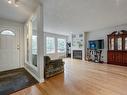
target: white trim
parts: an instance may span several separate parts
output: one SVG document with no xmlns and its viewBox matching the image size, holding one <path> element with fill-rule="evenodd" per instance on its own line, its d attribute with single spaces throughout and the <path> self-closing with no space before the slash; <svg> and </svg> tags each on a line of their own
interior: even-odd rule
<svg viewBox="0 0 127 95">
<path fill-rule="evenodd" d="M 36 79 L 39 83 L 40 81 L 40 79 L 33 73 L 28 69 L 25 67 L 24 68 Z"/>
<path fill-rule="evenodd" d="M 41 83 L 45 82 L 44 78 L 42 79 L 40 79 L 39 83 Z"/>
<path fill-rule="evenodd" d="M 31 64 L 27 62 L 25 64 L 31 67 L 33 70 L 38 71 L 38 68 L 32 64 Z"/>
</svg>

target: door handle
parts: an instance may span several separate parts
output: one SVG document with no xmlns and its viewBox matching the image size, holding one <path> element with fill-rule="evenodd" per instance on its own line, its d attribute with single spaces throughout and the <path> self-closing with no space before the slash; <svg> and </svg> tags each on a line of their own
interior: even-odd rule
<svg viewBox="0 0 127 95">
<path fill-rule="evenodd" d="M 20 48 L 20 45 L 18 43 L 17 45 L 17 50 L 21 49 Z"/>
</svg>

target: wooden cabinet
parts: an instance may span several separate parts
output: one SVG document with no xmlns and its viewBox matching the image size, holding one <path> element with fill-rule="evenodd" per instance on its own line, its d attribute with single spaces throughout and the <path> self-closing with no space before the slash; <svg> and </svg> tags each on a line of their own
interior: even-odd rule
<svg viewBox="0 0 127 95">
<path fill-rule="evenodd" d="M 123 66 L 127 66 L 127 51 L 126 51 L 124 52 L 123 53 L 123 65 L 122 63 Z"/>
<path fill-rule="evenodd" d="M 120 31 L 116 31 L 109 35 L 108 36 L 108 64 L 112 64 L 116 65 L 127 66 L 127 31 L 126 30 L 122 30 Z"/>
<path fill-rule="evenodd" d="M 115 59 L 114 55 L 114 52 L 112 51 L 108 51 L 108 63 L 113 64 L 115 60 L 114 57 Z"/>
</svg>

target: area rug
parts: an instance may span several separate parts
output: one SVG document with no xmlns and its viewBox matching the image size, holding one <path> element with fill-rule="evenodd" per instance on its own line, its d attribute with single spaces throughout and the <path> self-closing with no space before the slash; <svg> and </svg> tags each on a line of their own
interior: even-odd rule
<svg viewBox="0 0 127 95">
<path fill-rule="evenodd" d="M 17 91 L 21 90 L 25 88 L 33 85 L 38 83 L 36 79 L 31 76 L 24 68 L 20 68 L 22 69 L 9 70 L 9 71 L 0 72 L 0 95 L 8 95 Z"/>
</svg>

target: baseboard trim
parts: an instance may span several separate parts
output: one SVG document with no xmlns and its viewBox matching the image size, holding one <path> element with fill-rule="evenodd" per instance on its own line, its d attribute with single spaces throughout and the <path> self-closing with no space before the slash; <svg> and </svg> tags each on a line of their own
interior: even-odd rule
<svg viewBox="0 0 127 95">
<path fill-rule="evenodd" d="M 39 83 L 43 83 L 45 80 L 44 79 L 40 79 Z"/>
<path fill-rule="evenodd" d="M 27 68 L 25 66 L 25 68 L 35 79 L 39 82 L 40 81 L 38 77 L 34 74 Z"/>
<path fill-rule="evenodd" d="M 44 78 L 42 79 L 40 79 L 28 69 L 29 68 L 24 67 L 26 71 L 27 70 L 39 83 L 40 83 L 44 82 Z"/>
</svg>

